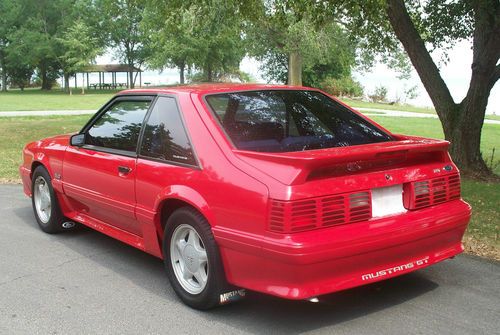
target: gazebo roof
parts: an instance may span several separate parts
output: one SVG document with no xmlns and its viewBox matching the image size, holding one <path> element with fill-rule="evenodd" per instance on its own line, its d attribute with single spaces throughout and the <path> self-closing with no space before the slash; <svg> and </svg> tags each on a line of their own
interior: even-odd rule
<svg viewBox="0 0 500 335">
<path fill-rule="evenodd" d="M 126 64 L 112 64 L 96 65 L 92 64 L 94 65 L 89 65 L 83 68 L 80 72 L 81 73 L 105 72 L 142 72 L 142 70 L 133 66 L 130 66 Z"/>
</svg>

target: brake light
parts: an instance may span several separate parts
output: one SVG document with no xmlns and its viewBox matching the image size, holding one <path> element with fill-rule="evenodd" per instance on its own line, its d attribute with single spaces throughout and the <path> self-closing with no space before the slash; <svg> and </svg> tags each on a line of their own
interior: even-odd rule
<svg viewBox="0 0 500 335">
<path fill-rule="evenodd" d="M 404 185 L 404 193 L 403 197 L 404 207 L 410 210 L 413 210 L 428 207 L 448 201 L 460 198 L 460 178 L 458 174 L 453 174 L 446 176 L 440 177 L 427 180 L 408 183 Z"/>
<path fill-rule="evenodd" d="M 292 201 L 287 201 L 271 200 L 268 224 L 268 229 L 273 232 L 288 233 L 306 231 L 326 227 L 345 224 L 367 220 L 371 218 L 371 193 L 367 191 L 350 193 Z"/>
</svg>

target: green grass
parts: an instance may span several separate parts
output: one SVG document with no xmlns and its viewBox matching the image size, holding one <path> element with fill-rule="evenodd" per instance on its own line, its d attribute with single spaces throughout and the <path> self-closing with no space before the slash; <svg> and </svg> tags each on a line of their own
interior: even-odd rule
<svg viewBox="0 0 500 335">
<path fill-rule="evenodd" d="M 396 110 L 400 111 L 421 113 L 428 114 L 436 114 L 434 108 L 426 107 L 420 107 L 404 104 L 394 104 L 392 105 L 380 103 L 375 103 L 363 101 L 348 99 L 350 98 L 341 98 L 342 101 L 350 106 L 357 108 L 372 108 L 377 109 Z M 484 118 L 490 120 L 495 120 L 500 121 L 500 116 L 488 114 Z M 364 112 L 373 114 L 378 112 L 374 111 L 364 111 Z"/>
<path fill-rule="evenodd" d="M 487 119 L 500 121 L 500 115 L 486 115 L 485 119 L 486 118 Z"/>
<path fill-rule="evenodd" d="M 63 92 L 59 89 L 54 89 L 48 92 L 37 89 L 26 89 L 25 91 L 15 90 L 10 90 L 6 92 L 0 92 L 0 112 L 5 111 L 24 111 L 47 110 L 96 110 L 109 100 L 117 91 L 103 90 L 87 90 L 83 96 L 80 89 L 74 90 L 72 95 Z"/>
<path fill-rule="evenodd" d="M 394 110 L 411 112 L 424 113 L 428 113 L 435 114 L 435 110 L 432 108 L 422 107 L 418 107 L 410 105 L 404 104 L 393 104 L 375 103 L 363 101 L 348 99 L 350 98 L 342 98 L 341 100 L 348 105 L 357 108 L 361 107 L 362 108 L 370 108 L 379 109 Z"/>
<path fill-rule="evenodd" d="M 91 116 L 86 115 L 82 116 L 62 116 L 46 117 L 0 118 L 0 158 L 0 180 L 14 181 L 19 179 L 18 171 L 18 167 L 21 163 L 22 157 L 22 150 L 25 144 L 29 142 L 53 135 L 74 132 L 80 130 L 89 118 Z"/>
<path fill-rule="evenodd" d="M 500 253 L 500 211 L 498 207 L 500 203 L 500 184 L 496 183 L 490 183 L 468 180 L 462 180 L 462 192 L 463 198 L 473 207 L 473 213 L 471 221 L 468 228 L 467 235 L 483 243 L 496 249 L 497 255 Z"/>
</svg>

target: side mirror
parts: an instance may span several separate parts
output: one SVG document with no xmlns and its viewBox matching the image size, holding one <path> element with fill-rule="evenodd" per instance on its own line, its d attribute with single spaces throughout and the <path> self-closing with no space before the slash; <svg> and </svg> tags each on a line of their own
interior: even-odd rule
<svg viewBox="0 0 500 335">
<path fill-rule="evenodd" d="M 84 145 L 85 143 L 85 134 L 76 134 L 70 137 L 70 145 L 73 146 L 80 147 Z"/>
</svg>

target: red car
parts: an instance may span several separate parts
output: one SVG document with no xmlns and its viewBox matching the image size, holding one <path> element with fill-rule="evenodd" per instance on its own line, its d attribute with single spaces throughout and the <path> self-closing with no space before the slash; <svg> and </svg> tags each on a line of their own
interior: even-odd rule
<svg viewBox="0 0 500 335">
<path fill-rule="evenodd" d="M 78 134 L 56 136 L 28 144 L 24 150 L 24 162 L 20 168 L 25 194 L 31 196 L 36 219 L 43 232 L 54 233 L 71 229 L 78 223 L 92 228 L 164 260 L 170 282 L 178 295 L 189 306 L 204 309 L 238 299 L 248 289 L 290 299 L 307 299 L 404 274 L 450 258 L 463 251 L 461 240 L 470 218 L 471 207 L 461 199 L 459 172 L 449 157 L 447 141 L 394 134 L 333 98 L 316 89 L 270 85 L 243 85 L 216 84 L 159 89 L 128 90 L 118 94 L 93 116 Z"/>
</svg>

